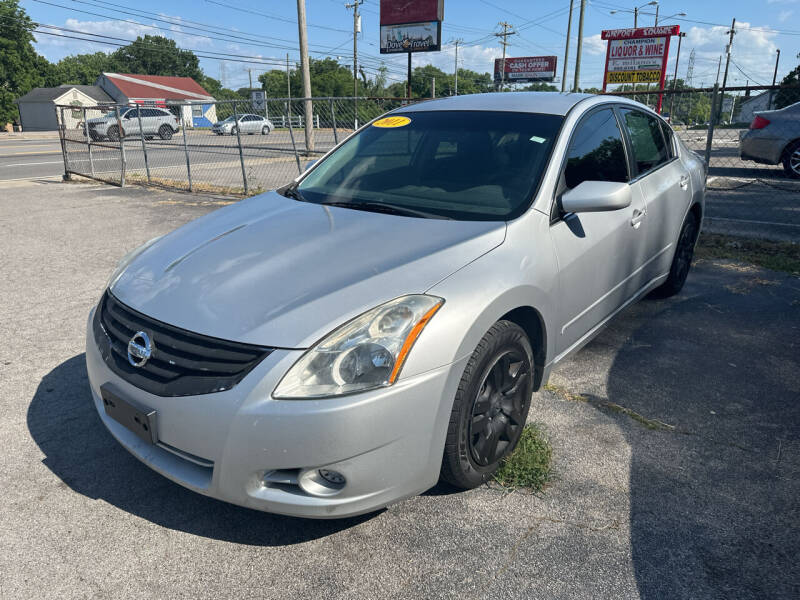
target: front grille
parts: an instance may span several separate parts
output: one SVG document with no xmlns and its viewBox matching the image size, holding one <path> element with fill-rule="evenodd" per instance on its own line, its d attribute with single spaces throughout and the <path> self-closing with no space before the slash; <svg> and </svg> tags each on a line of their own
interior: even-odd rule
<svg viewBox="0 0 800 600">
<path fill-rule="evenodd" d="M 271 348 L 229 341 L 202 335 L 175 327 L 148 317 L 119 302 L 110 292 L 106 291 L 98 306 L 93 323 L 94 336 L 105 363 L 118 375 L 133 385 L 158 396 L 171 397 L 205 394 L 231 389 L 262 360 L 272 352 Z M 128 344 L 135 334 L 144 331 L 152 341 L 152 356 L 140 367 L 133 366 L 128 360 Z"/>
</svg>

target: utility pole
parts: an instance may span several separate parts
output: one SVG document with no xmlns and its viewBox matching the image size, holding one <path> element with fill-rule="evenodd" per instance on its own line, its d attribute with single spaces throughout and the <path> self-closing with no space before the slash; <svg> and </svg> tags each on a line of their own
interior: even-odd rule
<svg viewBox="0 0 800 600">
<path fill-rule="evenodd" d="M 248 68 L 247 71 L 248 71 L 249 79 L 249 88 L 247 89 L 251 90 L 253 89 L 252 76 L 252 69 Z"/>
<path fill-rule="evenodd" d="M 431 98 L 435 98 L 436 96 L 436 78 L 432 77 L 431 97 Z"/>
<path fill-rule="evenodd" d="M 458 48 L 459 44 L 463 42 L 464 39 L 458 38 L 452 41 L 455 45 L 455 57 L 454 80 L 454 95 L 457 96 L 458 94 Z"/>
<path fill-rule="evenodd" d="M 721 113 L 724 98 L 725 88 L 726 86 L 732 49 L 733 40 L 735 33 L 735 25 L 736 19 L 733 17 L 731 28 L 729 31 L 729 42 L 726 48 L 726 65 L 723 78 L 722 89 L 720 100 L 720 109 L 718 113 Z"/>
<path fill-rule="evenodd" d="M 574 0 L 570 0 L 568 23 L 567 33 L 565 45 L 565 50 L 562 75 L 561 90 L 562 94 L 565 90 L 565 85 L 567 74 L 567 69 L 568 63 L 571 28 Z"/>
<path fill-rule="evenodd" d="M 581 0 L 579 18 L 578 38 L 576 63 L 574 77 L 573 92 L 577 92 L 579 87 L 580 69 L 582 50 L 582 44 L 584 20 L 586 0 Z"/>
<path fill-rule="evenodd" d="M 353 8 L 353 74 L 354 120 L 354 129 L 358 129 L 358 116 L 357 107 L 358 85 L 358 62 L 357 37 L 361 24 L 359 11 L 359 7 L 365 0 L 353 0 L 353 2 L 344 6 L 347 9 Z"/>
<path fill-rule="evenodd" d="M 306 25 L 306 21 L 305 0 L 297 0 L 299 39 L 300 52 L 304 102 L 304 128 L 306 149 L 306 153 L 314 151 L 313 108 L 311 98 L 310 68 L 308 54 L 308 45 Z"/>
<path fill-rule="evenodd" d="M 503 48 L 503 53 L 501 65 L 501 80 L 499 89 L 502 91 L 505 83 L 505 70 L 506 50 L 508 43 L 507 39 L 509 35 L 513 35 L 517 33 L 512 30 L 512 25 L 504 21 L 497 24 L 503 28 L 503 32 L 493 34 L 497 37 L 502 38 L 501 44 Z"/>
<path fill-rule="evenodd" d="M 774 86 L 776 85 L 776 81 L 779 62 L 781 50 L 777 48 L 776 53 L 776 59 L 773 77 L 772 84 Z M 770 92 L 769 109 L 771 110 L 773 107 L 774 90 L 771 90 Z"/>
<path fill-rule="evenodd" d="M 670 123 L 674 122 L 673 121 L 673 110 L 675 95 L 678 67 L 680 56 L 682 38 L 687 34 L 683 33 L 679 33 L 679 39 L 677 51 L 675 67 L 674 72 L 672 89 L 673 93 L 670 99 L 670 108 L 669 115 Z"/>
<path fill-rule="evenodd" d="M 639 9 L 640 8 L 636 7 L 634 9 L 634 28 L 637 28 L 638 26 L 638 13 Z"/>
<path fill-rule="evenodd" d="M 287 115 L 289 120 L 291 121 L 291 90 L 290 69 L 290 65 L 289 52 L 286 55 L 286 63 L 287 85 Z"/>
</svg>

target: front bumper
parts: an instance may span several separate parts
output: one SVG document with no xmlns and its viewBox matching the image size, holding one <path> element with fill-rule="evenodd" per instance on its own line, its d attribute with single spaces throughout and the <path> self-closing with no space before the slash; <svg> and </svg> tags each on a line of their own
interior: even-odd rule
<svg viewBox="0 0 800 600">
<path fill-rule="evenodd" d="M 320 518 L 339 518 L 370 512 L 428 489 L 438 481 L 446 431 L 455 392 L 467 359 L 402 380 L 391 387 L 338 398 L 318 400 L 273 400 L 270 395 L 283 375 L 300 356 L 303 351 L 275 350 L 230 391 L 186 397 L 159 397 L 136 388 L 111 371 L 100 356 L 92 331 L 93 310 L 87 328 L 86 360 L 92 395 L 100 418 L 115 438 L 140 460 L 169 479 L 202 494 L 250 508 L 287 515 Z M 106 386 L 119 396 L 157 411 L 158 445 L 149 444 L 105 414 L 100 393 L 101 386 Z M 345 476 L 347 483 L 337 494 L 323 497 L 308 494 L 296 485 L 266 481 L 272 473 L 300 472 L 320 468 L 335 470 Z"/>
</svg>

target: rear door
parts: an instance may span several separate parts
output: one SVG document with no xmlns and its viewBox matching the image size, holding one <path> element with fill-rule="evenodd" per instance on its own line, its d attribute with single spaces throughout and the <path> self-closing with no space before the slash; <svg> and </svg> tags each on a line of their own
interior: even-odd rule
<svg viewBox="0 0 800 600">
<path fill-rule="evenodd" d="M 621 119 L 630 144 L 634 174 L 634 183 L 640 186 L 645 201 L 648 225 L 647 254 L 647 276 L 651 279 L 668 272 L 682 222 L 690 203 L 692 193 L 689 172 L 678 157 L 671 128 L 656 116 L 636 109 L 620 108 Z"/>
<path fill-rule="evenodd" d="M 632 202 L 628 208 L 606 212 L 564 213 L 559 208 L 560 195 L 584 181 L 632 182 L 626 150 L 616 114 L 610 106 L 604 106 L 590 112 L 582 118 L 573 132 L 560 178 L 556 201 L 551 218 L 550 232 L 558 260 L 560 285 L 559 310 L 560 325 L 556 344 L 559 357 L 570 350 L 598 325 L 618 309 L 642 287 L 642 266 L 646 260 L 647 221 L 645 217 L 644 202 L 638 186 L 631 184 Z"/>
</svg>

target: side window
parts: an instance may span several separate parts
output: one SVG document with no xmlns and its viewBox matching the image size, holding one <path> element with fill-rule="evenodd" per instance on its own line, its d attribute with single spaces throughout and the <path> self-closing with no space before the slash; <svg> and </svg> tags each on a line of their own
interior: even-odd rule
<svg viewBox="0 0 800 600">
<path fill-rule="evenodd" d="M 660 123 L 662 131 L 666 144 L 667 155 L 669 159 L 674 158 L 676 155 L 674 139 L 673 140 L 674 133 L 670 126 L 662 121 Z"/>
<path fill-rule="evenodd" d="M 570 142 L 564 174 L 565 184 L 569 190 L 585 181 L 600 181 L 625 182 L 629 180 L 628 167 L 621 133 L 612 109 L 603 109 L 592 114 L 580 122 Z"/>
<path fill-rule="evenodd" d="M 634 161 L 639 175 L 643 174 L 666 162 L 669 158 L 666 145 L 658 120 L 650 115 L 634 110 L 622 109 L 622 113 L 626 128 L 630 136 Z"/>
</svg>

